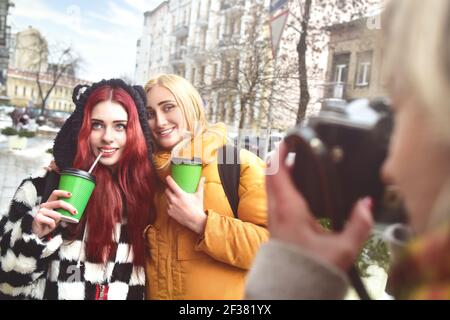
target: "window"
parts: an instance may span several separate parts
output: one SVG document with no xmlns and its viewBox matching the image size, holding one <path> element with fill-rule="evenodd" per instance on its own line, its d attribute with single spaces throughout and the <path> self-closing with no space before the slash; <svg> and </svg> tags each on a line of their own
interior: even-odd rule
<svg viewBox="0 0 450 320">
<path fill-rule="evenodd" d="M 200 19 L 201 13 L 201 6 L 202 2 L 201 4 L 202 1 L 200 0 L 198 4 L 197 13 L 197 19 Z"/>
<path fill-rule="evenodd" d="M 342 83 L 346 82 L 345 81 L 344 74 L 345 76 L 347 72 L 346 67 L 347 69 L 347 65 L 343 64 L 338 64 L 340 65 L 336 65 L 334 71 L 334 77 L 333 82 Z"/>
<path fill-rule="evenodd" d="M 200 83 L 202 84 L 204 83 L 205 73 L 205 66 L 201 66 L 200 71 Z"/>
<path fill-rule="evenodd" d="M 233 73 L 233 80 L 237 81 L 239 76 L 239 71 L 240 61 L 241 60 L 237 59 L 235 61 Z"/>
<path fill-rule="evenodd" d="M 366 87 L 370 86 L 371 69 L 372 59 L 372 51 L 366 51 L 368 52 L 363 52 L 358 54 L 357 57 L 357 70 L 355 82 L 355 86 L 358 87 Z"/>
<path fill-rule="evenodd" d="M 225 121 L 226 117 L 225 99 L 225 97 L 221 96 L 219 98 L 218 113 L 219 111 L 219 121 Z"/>
<path fill-rule="evenodd" d="M 235 33 L 239 35 L 241 31 L 241 17 L 240 17 L 236 20 L 235 29 Z"/>
<path fill-rule="evenodd" d="M 205 49 L 206 41 L 206 37 L 207 35 L 206 30 L 202 30 L 200 37 L 201 37 L 200 40 L 200 47 L 203 51 Z"/>
<path fill-rule="evenodd" d="M 358 69 L 357 80 L 356 85 L 359 86 L 369 86 L 370 70 L 371 63 L 369 62 L 363 62 L 359 64 Z"/>
<path fill-rule="evenodd" d="M 193 68 L 191 70 L 191 83 L 194 84 L 195 82 L 195 76 L 196 70 L 197 69 Z"/>
<path fill-rule="evenodd" d="M 333 57 L 333 65 L 330 82 L 341 83 L 346 83 L 348 80 L 348 68 L 350 60 L 350 53 L 338 53 L 340 54 L 335 54 Z"/>
<path fill-rule="evenodd" d="M 230 73 L 231 65 L 229 61 L 225 61 L 223 64 L 222 75 L 222 79 L 227 80 L 230 78 Z"/>
<path fill-rule="evenodd" d="M 228 96 L 227 102 L 228 104 L 228 119 L 224 119 L 227 120 L 228 120 L 228 124 L 232 125 L 234 123 L 235 117 L 235 102 L 233 96 Z"/>
<path fill-rule="evenodd" d="M 218 65 L 216 64 L 213 65 L 212 75 L 212 79 L 213 81 L 217 79 L 217 75 Z"/>
</svg>

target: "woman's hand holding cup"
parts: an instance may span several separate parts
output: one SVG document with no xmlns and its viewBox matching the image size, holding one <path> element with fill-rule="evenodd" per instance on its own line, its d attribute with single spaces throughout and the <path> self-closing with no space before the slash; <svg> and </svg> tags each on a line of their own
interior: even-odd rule
<svg viewBox="0 0 450 320">
<path fill-rule="evenodd" d="M 61 220 L 61 214 L 54 210 L 62 208 L 75 215 L 77 212 L 74 206 L 62 200 L 57 200 L 60 198 L 69 198 L 72 196 L 69 192 L 61 190 L 54 190 L 47 201 L 41 205 L 32 223 L 32 232 L 40 238 L 42 238 L 47 235 L 55 229 L 59 224 Z"/>
<path fill-rule="evenodd" d="M 165 192 L 168 204 L 168 215 L 180 223 L 198 234 L 202 234 L 205 228 L 207 217 L 206 213 L 204 211 L 203 202 L 205 177 L 201 178 L 198 185 L 198 189 L 196 193 L 189 193 L 184 191 L 175 181 L 171 176 L 167 176 L 166 180 L 168 187 Z"/>
</svg>

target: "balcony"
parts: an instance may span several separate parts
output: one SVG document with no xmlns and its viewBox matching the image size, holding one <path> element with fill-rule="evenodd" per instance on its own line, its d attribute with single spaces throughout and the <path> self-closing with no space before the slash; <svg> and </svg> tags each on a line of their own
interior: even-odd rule
<svg viewBox="0 0 450 320">
<path fill-rule="evenodd" d="M 208 20 L 209 20 L 207 15 L 202 15 L 197 18 L 196 25 L 201 28 L 207 28 L 208 26 Z"/>
<path fill-rule="evenodd" d="M 242 14 L 244 10 L 245 5 L 245 1 L 243 0 L 226 0 L 228 1 L 223 1 L 220 8 L 225 14 L 230 15 L 235 15 Z"/>
<path fill-rule="evenodd" d="M 196 62 L 203 62 L 208 58 L 207 56 L 207 52 L 204 47 L 200 46 L 192 46 L 188 48 L 188 52 L 187 54 L 190 58 Z"/>
<path fill-rule="evenodd" d="M 176 26 L 174 30 L 173 35 L 177 38 L 183 38 L 187 37 L 189 33 L 189 29 L 187 25 L 183 24 L 179 24 L 181 25 Z"/>
<path fill-rule="evenodd" d="M 240 41 L 240 35 L 238 34 L 223 34 L 221 38 L 218 43 L 219 50 L 224 51 L 239 51 Z"/>
<path fill-rule="evenodd" d="M 332 82 L 328 83 L 324 83 L 324 98 L 327 99 L 342 99 L 346 100 L 347 98 L 347 84 L 343 82 Z"/>
<path fill-rule="evenodd" d="M 171 54 L 170 55 L 170 63 L 175 66 L 175 65 L 179 65 L 184 64 L 185 53 L 186 53 L 184 49 L 178 49 L 177 51 Z"/>
</svg>

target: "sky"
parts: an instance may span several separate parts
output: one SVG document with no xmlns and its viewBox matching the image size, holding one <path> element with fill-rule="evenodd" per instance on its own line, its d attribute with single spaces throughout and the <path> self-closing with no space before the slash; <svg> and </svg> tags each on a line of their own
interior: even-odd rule
<svg viewBox="0 0 450 320">
<path fill-rule="evenodd" d="M 39 30 L 47 40 L 50 46 L 66 47 L 70 46 L 83 58 L 83 63 L 78 75 L 81 79 L 93 81 L 127 75 L 129 78 L 133 78 L 136 59 L 136 43 L 143 30 L 144 12 L 154 9 L 163 0 L 13 0 L 16 6 L 10 9 L 9 21 L 13 33 L 21 31 L 31 26 Z"/>
</svg>

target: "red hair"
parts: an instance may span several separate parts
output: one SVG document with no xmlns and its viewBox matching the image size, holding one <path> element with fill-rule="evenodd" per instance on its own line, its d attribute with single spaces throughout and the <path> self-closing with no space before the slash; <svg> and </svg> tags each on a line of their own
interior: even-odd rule
<svg viewBox="0 0 450 320">
<path fill-rule="evenodd" d="M 153 177 L 150 163 L 148 157 L 148 149 L 140 123 L 135 103 L 129 94 L 123 89 L 106 86 L 97 89 L 91 93 L 85 105 L 83 121 L 78 138 L 77 150 L 73 167 L 88 170 L 95 158 L 88 139 L 91 133 L 91 116 L 93 108 L 99 103 L 105 101 L 112 101 L 121 105 L 126 111 L 128 115 L 128 121 L 126 130 L 127 140 L 122 156 L 117 165 L 117 169 L 114 174 L 106 167 L 99 163 L 95 169 L 96 185 L 81 222 L 71 230 L 74 236 L 79 236 L 87 222 L 88 234 L 86 246 L 86 257 L 93 262 L 106 262 L 114 250 L 120 239 L 114 239 L 116 223 L 120 223 L 123 219 L 127 219 L 128 241 L 131 245 L 133 253 L 133 264 L 144 265 L 145 245 L 143 234 L 145 227 L 152 222 L 154 213 L 153 198 Z"/>
</svg>

